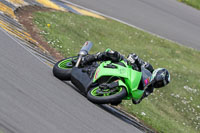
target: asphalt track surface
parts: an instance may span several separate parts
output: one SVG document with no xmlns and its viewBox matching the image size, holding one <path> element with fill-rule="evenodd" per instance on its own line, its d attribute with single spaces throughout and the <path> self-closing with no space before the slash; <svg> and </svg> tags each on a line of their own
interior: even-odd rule
<svg viewBox="0 0 200 133">
<path fill-rule="evenodd" d="M 56 78 L 52 75 L 52 68 L 49 67 L 32 54 L 26 50 L 27 49 L 18 43 L 9 35 L 0 28 L 0 99 L 0 132 L 7 133 L 81 133 L 111 133 L 115 132 L 120 133 L 140 133 L 140 131 L 131 125 L 126 123 L 114 116 L 103 110 L 94 104 L 90 102 L 71 87 Z"/>
<path fill-rule="evenodd" d="M 193 48 L 200 50 L 200 11 L 197 10 L 191 7 L 176 1 L 177 0 L 63 0 L 68 1 L 73 3 L 93 10 L 122 21 L 140 28 L 147 31 L 163 37 L 168 39 Z"/>
</svg>

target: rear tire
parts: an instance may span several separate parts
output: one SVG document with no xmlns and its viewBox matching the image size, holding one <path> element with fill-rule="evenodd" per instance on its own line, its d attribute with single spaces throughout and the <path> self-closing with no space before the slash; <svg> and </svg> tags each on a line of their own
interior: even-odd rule
<svg viewBox="0 0 200 133">
<path fill-rule="evenodd" d="M 87 94 L 87 96 L 88 100 L 89 100 L 94 103 L 98 104 L 102 104 L 115 103 L 121 101 L 122 101 L 123 98 L 127 96 L 127 92 L 125 87 L 120 86 L 118 90 L 112 94 L 110 93 L 111 94 L 99 95 L 97 91 L 98 90 L 99 92 L 98 88 L 99 90 L 99 86 L 98 86 L 96 87 L 95 87 L 89 90 Z"/>
<path fill-rule="evenodd" d="M 53 72 L 54 76 L 61 80 L 70 80 L 71 78 L 71 70 L 73 66 L 71 62 L 73 60 L 71 59 L 75 59 L 78 57 L 68 57 L 70 58 L 66 58 L 59 61 L 55 64 L 53 68 Z M 71 66 L 70 64 L 71 63 Z M 70 65 L 67 65 L 68 64 Z"/>
</svg>

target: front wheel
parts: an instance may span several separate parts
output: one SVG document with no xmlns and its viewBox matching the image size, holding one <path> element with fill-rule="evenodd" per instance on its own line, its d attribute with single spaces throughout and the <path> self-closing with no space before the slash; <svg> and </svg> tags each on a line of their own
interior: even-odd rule
<svg viewBox="0 0 200 133">
<path fill-rule="evenodd" d="M 126 96 L 127 96 L 127 92 L 125 87 L 121 86 L 116 87 L 111 89 L 107 89 L 107 90 L 99 88 L 99 86 L 93 88 L 88 91 L 87 96 L 88 100 L 89 100 L 94 103 L 98 104 L 102 104 L 113 103 L 120 101 Z"/>
<path fill-rule="evenodd" d="M 53 72 L 54 76 L 61 80 L 70 80 L 71 76 L 70 73 L 71 75 L 71 70 L 74 65 L 74 63 L 77 59 L 77 56 L 73 57 L 71 57 L 63 59 L 59 61 L 55 64 L 53 68 Z"/>
</svg>

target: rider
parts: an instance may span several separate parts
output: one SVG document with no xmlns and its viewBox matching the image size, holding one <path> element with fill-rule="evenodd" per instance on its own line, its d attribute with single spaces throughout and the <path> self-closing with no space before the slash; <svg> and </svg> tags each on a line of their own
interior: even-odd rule
<svg viewBox="0 0 200 133">
<path fill-rule="evenodd" d="M 129 54 L 127 58 L 126 58 L 119 53 L 119 52 L 108 49 L 108 50 L 104 52 L 100 52 L 96 54 L 85 56 L 82 61 L 83 64 L 87 64 L 91 63 L 95 61 L 105 61 L 110 60 L 113 62 L 118 62 L 122 60 L 123 60 L 133 67 L 133 69 L 138 71 L 142 72 L 142 79 L 138 88 L 139 89 L 143 90 L 145 87 L 145 91 L 142 97 L 138 100 L 137 101 L 133 99 L 132 100 L 133 103 L 136 104 L 140 103 L 142 100 L 142 99 L 146 97 L 153 92 L 154 88 L 158 88 L 163 87 L 169 83 L 170 81 L 170 75 L 168 71 L 164 68 L 159 68 L 154 70 L 151 64 L 145 62 L 141 59 L 134 53 Z"/>
</svg>

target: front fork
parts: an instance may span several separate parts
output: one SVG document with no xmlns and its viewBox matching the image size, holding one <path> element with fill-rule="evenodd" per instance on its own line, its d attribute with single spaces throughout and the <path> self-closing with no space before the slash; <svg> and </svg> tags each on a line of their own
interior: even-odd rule
<svg viewBox="0 0 200 133">
<path fill-rule="evenodd" d="M 76 64 L 75 67 L 78 67 L 81 61 L 84 54 L 82 55 L 81 53 L 79 56 Z"/>
</svg>

